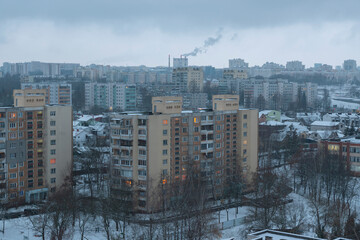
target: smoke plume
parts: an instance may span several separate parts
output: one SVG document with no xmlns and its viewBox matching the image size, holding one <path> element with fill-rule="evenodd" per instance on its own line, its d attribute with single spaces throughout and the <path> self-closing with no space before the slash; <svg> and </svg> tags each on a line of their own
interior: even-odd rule
<svg viewBox="0 0 360 240">
<path fill-rule="evenodd" d="M 208 48 L 212 46 L 218 42 L 219 42 L 222 37 L 222 29 L 219 29 L 217 32 L 216 37 L 210 37 L 204 41 L 203 46 L 200 47 L 196 47 L 193 51 L 188 53 L 183 54 L 181 55 L 185 57 L 190 56 L 196 56 L 199 54 L 206 53 L 208 49 Z"/>
</svg>

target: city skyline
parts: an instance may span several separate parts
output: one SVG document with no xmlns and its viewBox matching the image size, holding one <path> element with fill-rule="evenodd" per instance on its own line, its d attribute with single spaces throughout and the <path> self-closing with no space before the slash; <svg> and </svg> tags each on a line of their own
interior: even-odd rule
<svg viewBox="0 0 360 240">
<path fill-rule="evenodd" d="M 360 4 L 359 2 L 350 0 L 341 4 L 337 1 L 309 1 L 295 2 L 277 1 L 269 3 L 265 1 L 220 2 L 186 1 L 170 4 L 165 1 L 144 1 L 135 3 L 110 1 L 98 2 L 77 1 L 70 6 L 63 2 L 49 4 L 45 1 L 14 3 L 10 1 L 3 3 L 0 13 L 0 62 L 23 62 L 35 60 L 46 62 L 77 62 L 82 65 L 95 64 L 127 66 L 167 66 L 168 54 L 172 57 L 189 54 L 189 65 L 212 65 L 216 67 L 227 67 L 229 58 L 242 58 L 252 66 L 261 65 L 268 61 L 285 65 L 286 61 L 299 60 L 309 67 L 318 62 L 333 65 L 342 65 L 343 60 L 348 59 L 360 60 L 360 48 L 357 43 L 360 39 L 360 19 L 356 12 Z M 195 52 L 198 56 L 190 56 Z"/>
</svg>

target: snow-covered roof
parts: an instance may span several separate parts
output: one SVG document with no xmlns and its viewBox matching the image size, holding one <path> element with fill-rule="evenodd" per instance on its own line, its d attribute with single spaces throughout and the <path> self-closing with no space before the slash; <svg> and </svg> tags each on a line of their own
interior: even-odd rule
<svg viewBox="0 0 360 240">
<path fill-rule="evenodd" d="M 274 110 L 262 110 L 264 111 L 260 111 L 259 114 L 259 119 L 262 115 L 266 115 L 273 111 Z"/>
<path fill-rule="evenodd" d="M 292 121 L 295 119 L 293 118 L 288 117 L 285 115 L 281 115 L 280 120 L 281 118 L 282 123 L 284 121 Z"/>
<path fill-rule="evenodd" d="M 327 127 L 338 126 L 339 124 L 339 122 L 323 121 L 315 121 L 310 125 L 313 126 L 329 126 Z"/>
<path fill-rule="evenodd" d="M 258 125 L 276 126 L 286 126 L 286 124 L 276 121 L 268 121 L 266 122 L 261 123 Z"/>
<path fill-rule="evenodd" d="M 83 116 L 76 121 L 81 122 L 86 122 L 94 118 L 92 117 L 94 116 L 89 115 L 85 115 Z"/>
<path fill-rule="evenodd" d="M 347 138 L 341 139 L 341 142 L 348 142 L 356 144 L 360 144 L 360 139 L 358 139 L 355 137 L 350 137 L 352 138 Z"/>
</svg>

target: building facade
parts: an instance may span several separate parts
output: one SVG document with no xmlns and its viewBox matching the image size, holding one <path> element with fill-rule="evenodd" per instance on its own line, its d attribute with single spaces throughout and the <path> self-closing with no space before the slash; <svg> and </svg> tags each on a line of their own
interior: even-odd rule
<svg viewBox="0 0 360 240">
<path fill-rule="evenodd" d="M 50 106 L 45 105 L 45 100 L 46 90 L 40 90 L 27 89 L 23 90 L 14 90 L 14 107 L 4 107 L 0 108 L 0 156 L 1 166 L 0 199 L 4 202 L 32 202 L 44 199 L 50 194 L 61 188 L 66 181 L 67 177 L 71 176 L 72 164 L 72 107 L 64 105 Z"/>
<path fill-rule="evenodd" d="M 136 86 L 132 84 L 110 83 L 100 83 L 90 82 L 85 84 L 85 108 L 88 110 L 96 106 L 105 109 L 115 109 L 124 111 L 128 111 L 135 110 L 136 106 Z"/>
<path fill-rule="evenodd" d="M 132 202 L 135 209 L 145 211 L 149 211 L 158 208 L 159 197 L 158 190 L 159 184 L 170 184 L 180 182 L 186 179 L 189 171 L 197 168 L 202 180 L 206 181 L 206 193 L 208 198 L 218 199 L 224 192 L 224 188 L 234 177 L 241 176 L 250 183 L 252 174 L 256 172 L 258 163 L 258 111 L 254 109 L 239 109 L 239 98 L 235 95 L 214 95 L 213 100 L 213 106 L 212 110 L 188 111 L 182 111 L 182 97 L 155 97 L 152 101 L 152 113 L 125 113 L 113 115 L 110 121 L 111 134 L 111 192 L 115 197 L 122 198 L 125 190 L 128 194 L 128 201 Z"/>
<path fill-rule="evenodd" d="M 63 105 L 72 105 L 72 86 L 71 84 L 63 83 L 21 83 L 21 89 L 46 89 L 45 103 L 47 104 L 58 105 L 58 104 Z"/>
<path fill-rule="evenodd" d="M 198 67 L 188 67 L 184 68 L 179 68 L 173 69 L 172 81 L 173 81 L 177 90 L 182 93 L 189 92 L 193 93 L 198 92 L 202 92 L 203 90 L 203 86 L 204 76 L 203 69 Z"/>
</svg>

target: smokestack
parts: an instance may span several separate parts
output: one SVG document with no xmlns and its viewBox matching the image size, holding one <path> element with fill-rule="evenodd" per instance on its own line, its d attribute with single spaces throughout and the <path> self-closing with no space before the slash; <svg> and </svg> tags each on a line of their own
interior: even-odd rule
<svg viewBox="0 0 360 240">
<path fill-rule="evenodd" d="M 170 53 L 168 56 L 168 68 L 170 68 Z"/>
</svg>

